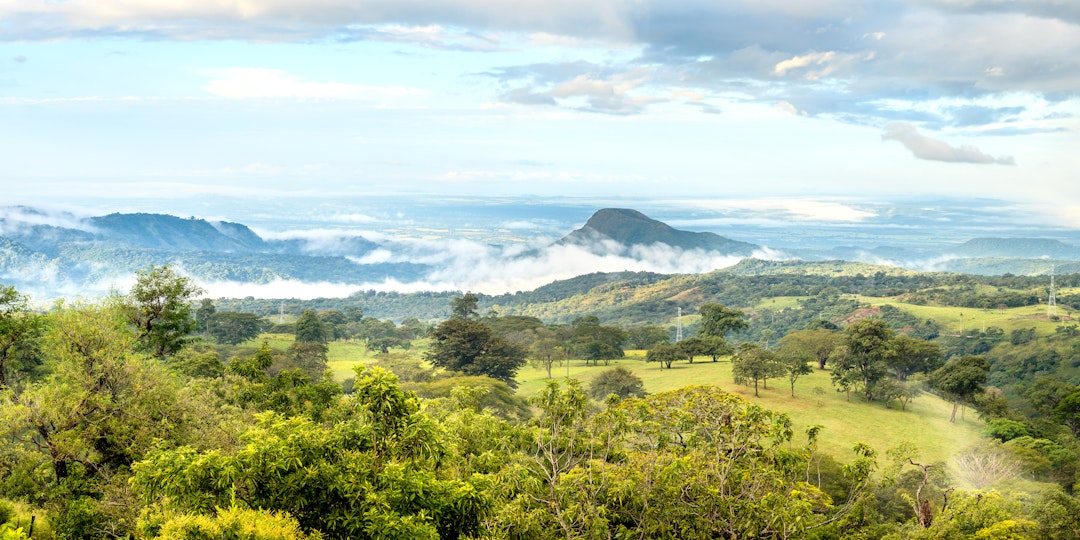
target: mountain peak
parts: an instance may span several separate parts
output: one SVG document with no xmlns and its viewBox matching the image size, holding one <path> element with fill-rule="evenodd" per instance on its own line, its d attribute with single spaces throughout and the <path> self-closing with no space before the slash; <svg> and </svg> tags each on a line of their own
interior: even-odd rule
<svg viewBox="0 0 1080 540">
<path fill-rule="evenodd" d="M 713 233 L 684 231 L 673 228 L 665 223 L 653 219 L 633 209 L 613 208 L 605 208 L 594 213 L 583 227 L 572 232 L 563 239 L 561 243 L 570 243 L 585 246 L 593 245 L 597 239 L 610 239 L 626 247 L 637 245 L 650 245 L 659 243 L 683 249 L 700 249 L 706 251 L 716 251 L 735 255 L 748 256 L 759 246 L 729 239 Z"/>
</svg>

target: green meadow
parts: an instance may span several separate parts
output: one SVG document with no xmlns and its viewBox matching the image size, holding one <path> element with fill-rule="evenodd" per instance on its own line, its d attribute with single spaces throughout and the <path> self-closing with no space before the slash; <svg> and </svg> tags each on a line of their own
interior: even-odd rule
<svg viewBox="0 0 1080 540">
<path fill-rule="evenodd" d="M 817 423 L 825 427 L 819 438 L 819 448 L 839 459 L 846 460 L 854 456 L 852 447 L 862 441 L 877 450 L 883 464 L 885 451 L 907 441 L 920 450 L 920 459 L 929 462 L 949 462 L 952 457 L 980 441 L 983 423 L 970 409 L 954 423 L 948 422 L 953 405 L 930 394 L 924 394 L 915 399 L 902 411 L 897 403 L 891 410 L 878 403 L 866 403 L 854 394 L 848 396 L 833 389 L 828 372 L 817 370 L 798 379 L 793 398 L 787 379 L 768 380 L 768 388 L 759 388 L 759 396 L 755 398 L 753 387 L 735 384 L 731 372 L 731 363 L 727 361 L 713 362 L 705 357 L 692 363 L 678 362 L 668 369 L 644 362 L 644 351 L 628 351 L 627 357 L 604 366 L 585 366 L 584 361 L 572 360 L 569 367 L 570 375 L 586 384 L 605 370 L 620 366 L 627 368 L 642 379 L 647 392 L 655 393 L 690 385 L 713 385 L 770 409 L 787 413 L 792 419 L 795 431 L 794 444 L 804 444 L 806 428 Z M 546 372 L 527 365 L 518 373 L 519 395 L 528 396 L 536 394 L 547 383 Z M 566 365 L 553 369 L 553 376 L 560 379 L 566 376 Z"/>
</svg>

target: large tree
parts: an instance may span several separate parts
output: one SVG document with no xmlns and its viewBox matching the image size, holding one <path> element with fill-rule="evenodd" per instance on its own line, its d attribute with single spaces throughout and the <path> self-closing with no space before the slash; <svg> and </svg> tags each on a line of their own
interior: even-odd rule
<svg viewBox="0 0 1080 540">
<path fill-rule="evenodd" d="M 670 368 L 673 362 L 685 357 L 685 352 L 675 345 L 667 343 L 661 343 L 656 345 L 646 353 L 646 362 L 657 362 L 661 364 L 661 368 Z"/>
<path fill-rule="evenodd" d="M 802 351 L 811 354 L 819 369 L 825 369 L 829 357 L 842 340 L 843 335 L 839 332 L 823 328 L 816 328 L 791 332 L 780 339 L 779 344 L 779 351 Z"/>
<path fill-rule="evenodd" d="M 910 374 L 918 372 L 930 372 L 941 366 L 942 350 L 938 344 L 909 336 L 905 334 L 897 334 L 888 342 L 885 360 L 887 365 L 893 372 L 898 381 L 905 381 Z"/>
<path fill-rule="evenodd" d="M 478 298 L 476 294 L 469 292 L 458 298 L 454 298 L 451 303 L 451 317 L 461 319 L 469 319 L 477 316 Z"/>
<path fill-rule="evenodd" d="M 837 356 L 832 375 L 834 382 L 842 382 L 858 386 L 867 401 L 872 401 L 875 393 L 875 384 L 888 373 L 886 358 L 890 341 L 893 337 L 893 332 L 882 319 L 867 318 L 857 321 L 845 329 L 843 344 L 846 348 L 846 354 Z"/>
<path fill-rule="evenodd" d="M 249 313 L 231 312 L 221 312 L 214 315 L 209 326 L 209 333 L 220 344 L 236 345 L 257 337 L 264 326 L 264 320 L 257 315 Z"/>
<path fill-rule="evenodd" d="M 297 319 L 295 326 L 295 341 L 301 343 L 315 343 L 326 344 L 332 338 L 331 331 L 312 309 L 304 311 L 301 316 Z"/>
<path fill-rule="evenodd" d="M 598 318 L 594 316 L 577 317 L 571 324 L 572 332 L 571 338 L 577 353 L 588 362 L 606 361 L 624 357 L 623 345 L 627 338 L 626 332 L 618 327 L 601 325 Z"/>
<path fill-rule="evenodd" d="M 658 326 L 637 326 L 627 329 L 627 342 L 630 347 L 635 349 L 646 350 L 659 343 L 670 341 L 670 333 L 668 329 Z"/>
<path fill-rule="evenodd" d="M 724 337 L 728 332 L 742 330 L 749 327 L 746 314 L 741 310 L 729 308 L 721 304 L 715 303 L 703 304 L 698 310 L 701 317 L 701 324 L 698 331 L 699 336 L 711 336 Z"/>
<path fill-rule="evenodd" d="M 956 360 L 952 360 L 932 373 L 929 379 L 931 386 L 953 402 L 954 406 L 949 421 L 954 423 L 957 410 L 962 403 L 970 403 L 972 398 L 983 391 L 982 385 L 986 383 L 990 366 L 987 360 L 981 356 L 969 355 Z"/>
<path fill-rule="evenodd" d="M 130 321 L 136 329 L 137 338 L 144 349 L 161 358 L 172 354 L 194 339 L 189 335 L 196 329 L 196 322 L 192 316 L 192 300 L 205 292 L 185 276 L 180 275 L 169 265 L 146 269 L 136 274 L 136 282 L 126 297 L 121 300 Z"/>
<path fill-rule="evenodd" d="M 497 336 L 490 329 L 480 321 L 455 317 L 445 321 L 433 330 L 431 347 L 424 357 L 433 365 L 471 375 L 486 375 L 516 387 L 515 376 L 519 368 L 525 364 L 526 353 L 524 349 Z"/>
<path fill-rule="evenodd" d="M 759 382 L 764 382 L 767 386 L 767 379 L 785 374 L 786 368 L 776 353 L 762 348 L 756 344 L 742 343 L 736 350 L 732 360 L 732 372 L 736 383 L 743 384 L 753 383 L 755 396 L 759 395 L 758 390 Z"/>
</svg>

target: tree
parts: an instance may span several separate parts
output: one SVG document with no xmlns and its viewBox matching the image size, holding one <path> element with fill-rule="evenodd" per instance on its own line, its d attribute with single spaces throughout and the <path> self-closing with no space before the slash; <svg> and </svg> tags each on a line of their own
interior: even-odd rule
<svg viewBox="0 0 1080 540">
<path fill-rule="evenodd" d="M 199 307 L 195 310 L 195 317 L 198 331 L 204 332 L 208 332 L 210 320 L 216 312 L 216 308 L 212 300 L 208 298 L 205 298 L 200 301 Z"/>
<path fill-rule="evenodd" d="M 873 400 L 876 383 L 888 373 L 885 361 L 887 346 L 893 335 L 891 331 L 883 320 L 867 318 L 857 321 L 845 329 L 844 336 L 845 354 L 837 358 L 838 362 L 834 364 L 832 376 L 834 383 L 840 386 L 859 386 L 867 402 Z"/>
<path fill-rule="evenodd" d="M 408 337 L 413 333 L 408 330 L 400 330 L 391 320 L 381 321 L 373 317 L 367 317 L 361 322 L 357 337 L 364 340 L 368 350 L 379 352 L 386 355 L 390 348 L 399 347 L 405 348 L 408 344 Z"/>
<path fill-rule="evenodd" d="M 16 288 L 0 286 L 0 391 L 9 385 L 14 374 L 38 363 L 37 346 L 38 340 L 44 328 L 42 318 L 29 310 L 27 298 L 17 292 Z"/>
<path fill-rule="evenodd" d="M 603 372 L 590 382 L 588 391 L 591 398 L 601 400 L 612 394 L 616 395 L 621 399 L 632 397 L 641 398 L 647 395 L 641 378 L 637 376 L 630 370 L 620 366 Z"/>
<path fill-rule="evenodd" d="M 814 358 L 809 352 L 789 349 L 776 352 L 778 360 L 782 366 L 784 374 L 786 374 L 789 380 L 792 398 L 795 396 L 794 387 L 798 378 L 806 374 L 812 373 L 813 369 L 807 364 Z"/>
<path fill-rule="evenodd" d="M 658 326 L 638 326 L 627 329 L 627 343 L 631 348 L 641 350 L 646 350 L 659 343 L 666 342 L 670 340 L 670 332 L 665 328 Z"/>
<path fill-rule="evenodd" d="M 699 337 L 714 336 L 723 338 L 728 332 L 742 330 L 749 327 L 746 315 L 743 311 L 729 308 L 717 303 L 711 303 L 700 306 L 699 311 L 701 318 L 701 325 L 698 331 Z"/>
<path fill-rule="evenodd" d="M 532 343 L 529 349 L 529 356 L 533 361 L 534 364 L 545 369 L 548 379 L 552 379 L 552 367 L 557 364 L 563 362 L 564 350 L 559 341 L 553 337 L 544 337 Z"/>
<path fill-rule="evenodd" d="M 330 331 L 314 311 L 309 309 L 304 311 L 302 315 L 297 319 L 295 326 L 295 341 L 299 343 L 311 343 L 326 344 L 331 338 Z"/>
<path fill-rule="evenodd" d="M 839 332 L 823 328 L 792 331 L 779 340 L 779 350 L 801 350 L 811 354 L 819 369 L 825 369 L 830 355 L 839 344 L 843 335 Z"/>
<path fill-rule="evenodd" d="M 274 512 L 288 512 L 306 531 L 320 531 L 330 538 L 413 538 L 424 539 L 474 537 L 493 502 L 484 488 L 442 473 L 439 467 L 448 449 L 436 424 L 422 410 L 416 396 L 401 389 L 394 374 L 378 368 L 367 369 L 360 366 L 357 370 L 355 391 L 335 422 L 324 424 L 300 417 L 265 414 L 244 435 L 245 444 L 231 452 L 203 451 L 189 446 L 159 448 L 136 466 L 133 485 L 148 500 L 153 501 L 151 510 L 209 515 L 238 501 L 250 507 Z"/>
<path fill-rule="evenodd" d="M 781 375 L 785 372 L 785 367 L 775 352 L 766 350 L 756 344 L 742 343 L 737 347 L 732 360 L 732 373 L 737 384 L 747 384 L 752 380 L 755 392 L 755 397 L 759 395 L 758 388 L 759 382 L 767 382 L 767 378 Z"/>
<path fill-rule="evenodd" d="M 897 380 L 905 381 L 910 374 L 917 372 L 929 372 L 939 368 L 942 355 L 941 347 L 935 343 L 920 339 L 914 338 L 904 334 L 897 334 L 888 342 L 885 358 L 886 363 L 893 372 Z"/>
<path fill-rule="evenodd" d="M 130 321 L 136 329 L 137 338 L 144 349 L 161 358 L 172 354 L 194 339 L 189 337 L 197 325 L 192 317 L 191 301 L 205 291 L 167 265 L 153 268 L 136 273 L 136 282 L 127 296 L 121 302 L 125 307 Z"/>
<path fill-rule="evenodd" d="M 695 356 L 705 354 L 705 350 L 706 346 L 703 338 L 695 337 L 690 337 L 674 344 L 687 360 L 692 364 Z"/>
<path fill-rule="evenodd" d="M 249 313 L 229 312 L 221 312 L 215 314 L 210 325 L 209 333 L 219 344 L 237 345 L 258 336 L 264 326 L 264 320 L 257 315 Z"/>
<path fill-rule="evenodd" d="M 732 354 L 734 350 L 728 342 L 724 338 L 717 336 L 708 336 L 701 338 L 702 346 L 699 350 L 701 354 L 708 356 L 716 363 L 720 357 Z"/>
<path fill-rule="evenodd" d="M 347 333 L 346 328 L 348 321 L 347 316 L 340 310 L 334 309 L 320 311 L 318 314 L 319 319 L 323 322 L 329 340 L 345 339 Z"/>
<path fill-rule="evenodd" d="M 16 455 L 20 469 L 33 472 L 4 495 L 34 497 L 56 510 L 49 520 L 53 530 L 68 537 L 125 537 L 137 512 L 127 483 L 128 467 L 164 441 L 184 440 L 184 433 L 199 421 L 189 413 L 189 405 L 178 401 L 179 381 L 158 361 L 134 350 L 139 345 L 130 329 L 128 313 L 119 306 L 60 306 L 51 312 L 41 348 L 51 368 L 50 374 L 0 401 L 0 436 L 6 443 L 0 446 L 0 463 L 8 463 Z"/>
<path fill-rule="evenodd" d="M 670 369 L 673 362 L 684 357 L 684 352 L 674 345 L 666 343 L 661 343 L 656 345 L 646 353 L 646 362 L 659 362 L 662 368 L 666 367 Z"/>
<path fill-rule="evenodd" d="M 273 367 L 272 371 L 279 373 L 285 370 L 294 369 L 301 371 L 305 376 L 312 380 L 320 380 L 328 368 L 328 348 L 326 344 L 311 342 L 294 342 L 288 348 L 285 355 L 280 359 L 281 363 Z"/>
<path fill-rule="evenodd" d="M 969 355 L 956 360 L 952 360 L 931 374 L 929 381 L 931 386 L 953 402 L 953 410 L 949 422 L 955 422 L 955 416 L 960 404 L 970 402 L 973 396 L 982 391 L 982 386 L 986 381 L 990 366 L 986 359 L 980 356 Z"/>
<path fill-rule="evenodd" d="M 621 358 L 625 355 L 622 347 L 626 339 L 626 332 L 617 327 L 600 325 L 597 316 L 585 316 L 573 320 L 571 324 L 572 331 L 571 339 L 580 355 L 586 360 L 586 365 L 590 361 L 608 360 Z"/>
<path fill-rule="evenodd" d="M 719 357 L 731 354 L 733 350 L 729 344 L 722 337 L 714 336 L 707 336 L 705 337 L 691 337 L 677 343 L 676 345 L 684 354 L 687 359 L 692 363 L 695 356 L 710 356 L 713 362 L 717 361 Z"/>
<path fill-rule="evenodd" d="M 526 350 L 494 335 L 486 325 L 476 320 L 460 318 L 452 318 L 443 322 L 433 331 L 431 349 L 425 354 L 425 359 L 435 366 L 461 372 L 470 375 L 486 375 L 516 387 L 515 375 L 518 369 L 525 364 Z"/>
<path fill-rule="evenodd" d="M 1067 426 L 1072 432 L 1074 436 L 1080 433 L 1080 388 L 1072 392 L 1058 403 L 1053 412 L 1053 419 Z"/>
<path fill-rule="evenodd" d="M 451 301 L 451 318 L 455 318 L 464 320 L 477 316 L 478 296 L 470 292 L 465 294 L 461 298 L 456 298 Z"/>
</svg>

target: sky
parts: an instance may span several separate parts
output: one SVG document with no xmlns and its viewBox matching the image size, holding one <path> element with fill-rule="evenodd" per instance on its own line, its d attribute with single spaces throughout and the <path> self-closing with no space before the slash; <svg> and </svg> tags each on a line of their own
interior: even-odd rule
<svg viewBox="0 0 1080 540">
<path fill-rule="evenodd" d="M 801 208 L 823 209 L 817 219 L 852 219 L 846 200 L 932 195 L 994 198 L 1044 209 L 1059 225 L 1080 228 L 1080 4 L 1072 0 L 574 0 L 0 0 L 0 203 L 95 207 L 164 199 L 220 200 L 241 206 L 268 197 L 286 201 L 393 195 L 679 198 L 706 206 L 743 200 L 747 209 L 795 199 Z"/>
</svg>

